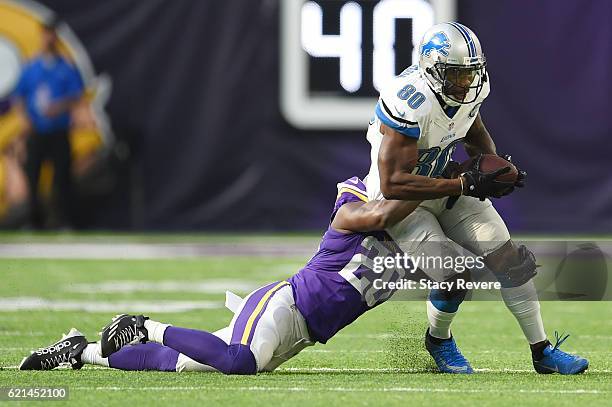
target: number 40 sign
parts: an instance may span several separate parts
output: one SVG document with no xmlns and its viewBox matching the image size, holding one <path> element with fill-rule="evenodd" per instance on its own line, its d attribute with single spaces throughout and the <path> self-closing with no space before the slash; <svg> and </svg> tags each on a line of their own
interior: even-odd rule
<svg viewBox="0 0 612 407">
<path fill-rule="evenodd" d="M 455 20 L 455 0 L 318 0 L 314 1 L 294 0 L 282 0 L 280 13 L 281 35 L 281 81 L 280 85 L 281 109 L 286 120 L 296 127 L 306 129 L 364 129 L 373 114 L 376 98 L 376 92 L 386 80 L 401 72 L 406 66 L 398 68 L 396 64 L 399 40 L 409 41 L 412 50 L 408 65 L 418 61 L 418 44 L 425 31 L 436 22 Z M 412 32 L 405 38 L 400 38 L 396 28 L 401 21 L 408 22 Z"/>
</svg>

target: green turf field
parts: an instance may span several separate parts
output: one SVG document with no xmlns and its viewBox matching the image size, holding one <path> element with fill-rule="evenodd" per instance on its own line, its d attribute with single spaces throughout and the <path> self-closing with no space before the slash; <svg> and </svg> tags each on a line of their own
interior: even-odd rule
<svg viewBox="0 0 612 407">
<path fill-rule="evenodd" d="M 609 303 L 542 303 L 543 312 L 549 336 L 557 329 L 573 334 L 562 348 L 588 357 L 592 368 L 581 376 L 537 375 L 532 371 L 528 350 L 517 325 L 502 303 L 464 303 L 453 329 L 459 345 L 478 373 L 471 376 L 436 375 L 422 342 L 426 319 L 424 304 L 415 302 L 389 302 L 368 313 L 327 343 L 309 348 L 275 372 L 251 377 L 229 377 L 214 373 L 192 373 L 124 372 L 86 366 L 82 371 L 20 372 L 14 368 L 31 349 L 52 343 L 73 326 L 81 330 L 91 341 L 116 312 L 139 311 L 159 320 L 181 326 L 214 330 L 225 326 L 232 315 L 223 307 L 222 285 L 227 284 L 240 293 L 252 287 L 287 277 L 299 268 L 304 259 L 287 256 L 276 258 L 242 256 L 163 260 L 112 260 L 0 259 L 0 367 L 0 386 L 68 386 L 71 403 L 85 405 L 154 405 L 162 402 L 177 405 L 242 405 L 255 402 L 276 405 L 448 405 L 543 406 L 610 405 L 612 394 L 612 323 Z M 148 312 L 147 307 L 155 307 L 159 312 Z M 123 290 L 120 281 L 128 281 Z"/>
</svg>

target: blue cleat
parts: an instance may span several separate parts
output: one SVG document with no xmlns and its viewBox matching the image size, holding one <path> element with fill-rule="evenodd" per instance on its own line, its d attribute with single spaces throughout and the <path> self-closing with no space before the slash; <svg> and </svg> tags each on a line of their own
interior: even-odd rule
<svg viewBox="0 0 612 407">
<path fill-rule="evenodd" d="M 533 365 L 537 373 L 543 374 L 558 373 L 564 375 L 579 374 L 583 372 L 587 369 L 589 364 L 587 359 L 561 351 L 559 348 L 562 343 L 570 336 L 568 335 L 560 337 L 555 330 L 556 343 L 554 347 L 549 343 L 543 351 L 543 357 L 538 360 L 533 359 Z"/>
<path fill-rule="evenodd" d="M 434 343 L 428 329 L 425 338 L 425 346 L 428 351 L 434 360 L 440 372 L 444 373 L 463 374 L 470 374 L 474 373 L 472 368 L 467 360 L 461 353 L 457 347 L 453 337 L 443 340 L 439 343 Z"/>
</svg>

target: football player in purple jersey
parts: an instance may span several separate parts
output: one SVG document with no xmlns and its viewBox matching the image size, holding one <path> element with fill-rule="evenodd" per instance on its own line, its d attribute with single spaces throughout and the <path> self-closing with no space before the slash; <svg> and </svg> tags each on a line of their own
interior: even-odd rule
<svg viewBox="0 0 612 407">
<path fill-rule="evenodd" d="M 91 343 L 74 328 L 57 343 L 35 351 L 23 360 L 20 366 L 21 370 L 50 370 L 62 364 L 69 364 L 76 370 L 88 363 L 124 370 L 195 371 L 218 371 L 228 374 L 253 374 L 263 371 L 271 371 L 306 347 L 317 342 L 325 343 L 340 330 L 354 321 L 361 315 L 386 300 L 393 294 L 393 290 L 375 288 L 373 281 L 381 278 L 386 281 L 415 280 L 425 275 L 420 271 L 397 266 L 374 272 L 374 258 L 399 254 L 399 248 L 384 230 L 403 219 L 417 207 L 420 202 L 378 200 L 368 202 L 364 183 L 355 177 L 338 184 L 338 192 L 329 227 L 322 238 L 318 251 L 302 269 L 287 280 L 274 282 L 256 290 L 243 299 L 228 291 L 225 305 L 235 313 L 228 327 L 212 332 L 176 327 L 150 319 L 142 315 L 119 315 L 103 329 L 100 343 Z"/>
</svg>

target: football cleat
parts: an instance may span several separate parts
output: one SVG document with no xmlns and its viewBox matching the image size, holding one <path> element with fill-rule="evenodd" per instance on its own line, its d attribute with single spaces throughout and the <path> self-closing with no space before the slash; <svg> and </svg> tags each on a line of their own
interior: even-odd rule
<svg viewBox="0 0 612 407">
<path fill-rule="evenodd" d="M 425 346 L 428 351 L 434 360 L 440 372 L 444 373 L 463 374 L 469 374 L 473 373 L 473 369 L 465 357 L 461 353 L 457 347 L 453 337 L 443 340 L 439 343 L 434 343 L 428 329 L 425 338 Z"/>
<path fill-rule="evenodd" d="M 84 335 L 73 327 L 68 334 L 64 334 L 60 340 L 50 346 L 33 351 L 30 355 L 24 358 L 19 366 L 19 370 L 50 370 L 60 366 L 65 366 L 69 365 L 74 369 L 80 369 L 83 365 L 81 358 L 82 351 L 87 347 L 88 342 Z"/>
<path fill-rule="evenodd" d="M 564 375 L 579 374 L 588 369 L 589 364 L 587 359 L 561 351 L 559 348 L 562 343 L 569 337 L 569 335 L 561 336 L 555 330 L 556 343 L 554 346 L 549 343 L 542 352 L 542 356 L 539 360 L 533 359 L 533 365 L 537 373 L 543 374 L 558 373 Z"/>
<path fill-rule="evenodd" d="M 140 343 L 146 343 L 148 340 L 148 333 L 143 322 L 149 318 L 142 315 L 134 315 L 122 314 L 116 316 L 101 332 L 101 339 L 100 343 L 101 355 L 105 359 L 126 345 Z"/>
</svg>

